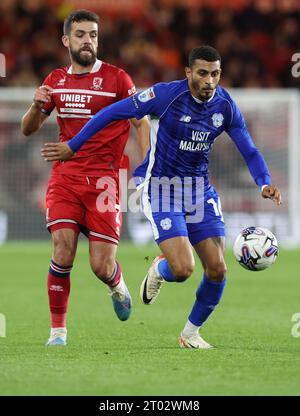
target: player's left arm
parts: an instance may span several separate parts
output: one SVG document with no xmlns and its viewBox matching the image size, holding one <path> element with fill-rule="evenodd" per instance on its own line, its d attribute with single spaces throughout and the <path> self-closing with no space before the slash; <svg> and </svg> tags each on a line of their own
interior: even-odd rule
<svg viewBox="0 0 300 416">
<path fill-rule="evenodd" d="M 127 120 L 135 118 L 135 119 L 139 120 L 150 114 L 159 115 L 162 106 L 159 100 L 154 97 L 156 97 L 154 90 L 159 87 L 153 86 L 144 92 L 134 95 L 116 102 L 104 108 L 94 115 L 74 137 L 67 142 L 51 143 L 46 143 L 40 152 L 46 161 L 65 160 L 69 159 L 83 146 L 86 141 L 96 133 L 101 130 L 113 121 L 120 120 Z M 146 100 L 139 99 L 140 94 L 146 94 L 148 99 Z M 144 125 L 142 124 L 141 130 L 145 131 Z"/>
<path fill-rule="evenodd" d="M 132 123 L 136 130 L 137 143 L 138 143 L 141 161 L 143 161 L 149 149 L 150 143 L 149 139 L 150 135 L 150 123 L 147 116 L 146 118 L 146 116 L 141 119 L 132 118 L 130 121 Z"/>
<path fill-rule="evenodd" d="M 82 146 L 86 141 L 96 133 L 101 130 L 114 120 L 124 120 L 133 118 L 137 116 L 132 103 L 132 97 L 125 98 L 104 108 L 94 115 L 74 137 L 67 142 L 51 143 L 45 143 L 41 151 L 42 156 L 46 161 L 67 160 L 71 158 Z"/>
<path fill-rule="evenodd" d="M 231 122 L 227 132 L 235 144 L 242 155 L 255 182 L 261 188 L 261 196 L 264 198 L 271 199 L 279 205 L 281 204 L 281 193 L 278 187 L 271 184 L 271 178 L 268 167 L 262 154 L 256 147 L 246 126 L 245 120 L 237 106 L 233 104 L 233 113 Z"/>
</svg>

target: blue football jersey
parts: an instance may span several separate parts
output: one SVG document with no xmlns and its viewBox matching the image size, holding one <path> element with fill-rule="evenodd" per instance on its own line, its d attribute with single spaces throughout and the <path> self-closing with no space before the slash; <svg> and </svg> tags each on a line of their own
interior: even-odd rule
<svg viewBox="0 0 300 416">
<path fill-rule="evenodd" d="M 140 182 L 148 181 L 150 177 L 166 177 L 171 178 L 200 177 L 204 179 L 205 188 L 209 187 L 208 178 L 208 157 L 215 140 L 223 131 L 227 132 L 244 158 L 254 180 L 259 187 L 271 183 L 269 171 L 263 157 L 254 144 L 246 126 L 244 118 L 237 105 L 226 90 L 218 86 L 210 99 L 204 102 L 192 96 L 188 84 L 188 79 L 167 83 L 159 83 L 132 96 L 106 107 L 94 116 L 73 139 L 68 142 L 71 149 L 75 152 L 94 134 L 114 120 L 135 118 L 139 119 L 146 115 L 150 115 L 151 125 L 151 147 L 143 163 L 134 171 L 134 176 L 140 178 Z"/>
<path fill-rule="evenodd" d="M 204 178 L 205 187 L 209 186 L 208 181 L 208 157 L 215 140 L 225 130 L 236 144 L 241 152 L 247 156 L 253 152 L 257 152 L 246 126 L 244 118 L 236 104 L 224 89 L 218 86 L 213 96 L 209 100 L 204 102 L 192 96 L 189 89 L 187 80 L 158 84 L 135 95 L 131 99 L 135 108 L 135 117 L 139 118 L 149 113 L 151 122 L 151 147 L 143 164 L 135 170 L 134 176 L 140 178 L 141 183 L 146 176 L 159 177 L 165 176 L 170 178 L 177 176 L 181 178 L 199 176 Z M 260 185 L 269 183 L 268 171 L 265 165 L 261 171 L 258 163 L 254 178 Z"/>
</svg>

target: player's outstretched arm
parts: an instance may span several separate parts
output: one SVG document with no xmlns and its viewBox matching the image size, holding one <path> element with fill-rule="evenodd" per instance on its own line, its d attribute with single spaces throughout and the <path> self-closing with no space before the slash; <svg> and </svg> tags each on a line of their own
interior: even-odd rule
<svg viewBox="0 0 300 416">
<path fill-rule="evenodd" d="M 68 160 L 83 146 L 85 142 L 97 132 L 101 130 L 114 120 L 124 120 L 134 118 L 136 118 L 136 114 L 132 102 L 132 97 L 130 97 L 119 101 L 101 110 L 93 117 L 89 121 L 79 132 L 79 133 L 67 142 L 61 143 L 46 143 L 41 150 L 42 157 L 47 161 L 64 160 Z"/>
<path fill-rule="evenodd" d="M 278 204 L 276 205 L 280 205 L 282 201 L 281 197 L 281 193 L 279 189 L 275 186 L 269 185 L 265 186 L 264 186 L 262 191 L 261 194 L 263 198 L 270 199 L 275 202 Z"/>
<path fill-rule="evenodd" d="M 43 85 L 36 90 L 34 96 L 32 105 L 30 107 L 23 117 L 21 123 L 21 131 L 25 136 L 29 136 L 40 128 L 45 120 L 48 116 L 40 111 L 46 102 L 47 104 L 51 100 L 52 88 L 46 85 Z"/>
</svg>

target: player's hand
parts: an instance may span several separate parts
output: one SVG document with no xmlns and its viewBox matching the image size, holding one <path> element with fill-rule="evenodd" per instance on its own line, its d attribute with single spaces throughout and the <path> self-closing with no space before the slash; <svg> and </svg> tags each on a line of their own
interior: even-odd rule
<svg viewBox="0 0 300 416">
<path fill-rule="evenodd" d="M 50 102 L 51 98 L 51 93 L 52 95 L 53 90 L 50 86 L 44 85 L 42 86 L 40 86 L 35 92 L 33 99 L 33 103 L 36 107 L 41 108 L 42 108 L 45 103 Z"/>
<path fill-rule="evenodd" d="M 44 146 L 41 150 L 42 157 L 47 161 L 52 162 L 50 161 L 55 161 L 57 160 L 62 161 L 70 159 L 74 154 L 74 153 L 71 149 L 66 142 L 60 142 L 58 143 L 48 143 L 44 144 Z"/>
<path fill-rule="evenodd" d="M 279 189 L 275 186 L 268 185 L 270 186 L 265 186 L 261 194 L 263 198 L 271 199 L 272 200 L 278 204 L 276 205 L 280 205 L 282 201 L 281 200 L 281 193 Z"/>
</svg>

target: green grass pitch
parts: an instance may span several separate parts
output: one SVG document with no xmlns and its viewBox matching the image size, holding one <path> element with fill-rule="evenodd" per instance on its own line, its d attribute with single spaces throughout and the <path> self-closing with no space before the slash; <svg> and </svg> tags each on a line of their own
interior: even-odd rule
<svg viewBox="0 0 300 416">
<path fill-rule="evenodd" d="M 105 286 L 95 278 L 89 268 L 87 245 L 81 241 L 73 271 L 68 320 L 68 347 L 46 348 L 44 344 L 49 334 L 49 323 L 46 278 L 51 251 L 50 243 L 23 243 L 6 244 L 0 248 L 0 268 L 1 272 L 0 311 L 6 318 L 6 337 L 0 337 L 0 395 L 95 395 L 99 396 L 166 395 L 174 396 L 229 395 L 300 395 L 300 339 L 291 335 L 293 313 L 300 312 L 300 251 L 281 251 L 275 265 L 263 272 L 249 272 L 241 268 L 235 261 L 230 250 L 226 254 L 228 269 L 228 283 L 221 303 L 207 322 L 202 332 L 204 339 L 218 347 L 212 350 L 183 350 L 179 348 L 177 339 L 189 313 L 202 272 L 199 262 L 193 275 L 185 284 L 165 283 L 155 304 L 146 306 L 141 303 L 139 296 L 139 287 L 151 260 L 159 252 L 155 246 L 137 247 L 121 242 L 118 254 L 126 280 L 133 297 L 133 312 L 129 321 L 121 322 L 116 318 Z"/>
</svg>

